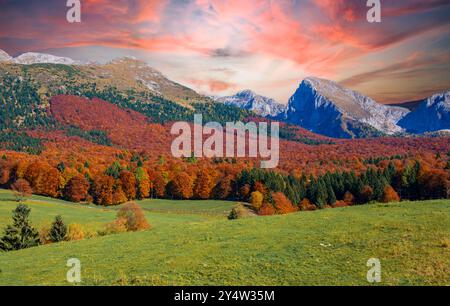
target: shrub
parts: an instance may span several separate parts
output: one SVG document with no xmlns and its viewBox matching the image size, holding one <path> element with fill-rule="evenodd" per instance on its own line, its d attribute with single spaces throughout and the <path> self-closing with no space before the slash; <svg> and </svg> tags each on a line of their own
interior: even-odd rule
<svg viewBox="0 0 450 306">
<path fill-rule="evenodd" d="M 107 224 L 104 233 L 103 231 L 99 232 L 99 234 L 100 236 L 107 235 L 123 233 L 127 232 L 127 224 L 126 226 L 127 220 L 124 218 L 119 218 L 112 222 Z"/>
<path fill-rule="evenodd" d="M 77 224 L 70 224 L 68 228 L 67 238 L 65 238 L 69 241 L 75 241 L 82 240 L 85 238 L 85 234 L 83 229 L 81 225 Z"/>
<path fill-rule="evenodd" d="M 67 235 L 67 226 L 65 225 L 63 220 L 61 216 L 56 216 L 55 220 L 52 225 L 49 234 L 50 241 L 55 242 L 60 242 L 65 240 Z"/>
<path fill-rule="evenodd" d="M 233 208 L 228 217 L 229 220 L 232 220 L 244 218 L 254 216 L 254 214 L 242 204 L 238 204 L 237 206 Z"/>
<path fill-rule="evenodd" d="M 144 230 L 150 228 L 150 226 L 141 207 L 134 202 L 130 202 L 121 207 L 117 214 L 117 219 L 125 219 L 125 224 L 127 231 L 135 231 Z"/>
<path fill-rule="evenodd" d="M 36 229 L 32 227 L 29 219 L 30 209 L 27 205 L 19 204 L 13 212 L 13 225 L 8 225 L 5 229 L 5 234 L 0 240 L 0 250 L 7 251 L 17 250 L 31 247 L 39 245 L 39 233 Z"/>
</svg>

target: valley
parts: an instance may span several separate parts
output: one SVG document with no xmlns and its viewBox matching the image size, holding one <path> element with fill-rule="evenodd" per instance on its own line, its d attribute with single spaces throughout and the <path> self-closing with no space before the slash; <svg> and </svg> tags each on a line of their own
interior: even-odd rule
<svg viewBox="0 0 450 306">
<path fill-rule="evenodd" d="M 366 263 L 369 258 L 377 257 L 381 260 L 383 285 L 444 285 L 448 283 L 450 261 L 448 228 L 450 224 L 450 201 L 405 202 L 297 213 L 291 215 L 241 219 L 236 221 L 226 220 L 226 213 L 236 202 L 166 201 L 151 200 L 138 203 L 144 208 L 146 216 L 152 227 L 149 231 L 90 238 L 80 241 L 58 243 L 7 253 L 0 253 L 0 285 L 66 285 L 67 260 L 74 257 L 79 258 L 82 264 L 82 285 L 319 285 L 368 285 L 366 278 L 367 268 Z M 31 218 L 33 225 L 40 226 L 50 223 L 57 214 L 61 214 L 68 223 L 77 222 L 85 229 L 99 229 L 107 222 L 113 220 L 117 208 L 102 208 L 63 202 L 34 196 L 25 202 L 31 209 Z M 7 224 L 16 204 L 12 193 L 0 189 L 0 224 Z"/>
</svg>

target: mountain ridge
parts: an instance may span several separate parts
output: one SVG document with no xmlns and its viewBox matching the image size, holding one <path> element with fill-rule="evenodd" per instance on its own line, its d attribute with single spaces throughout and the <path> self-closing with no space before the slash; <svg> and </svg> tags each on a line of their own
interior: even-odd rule
<svg viewBox="0 0 450 306">
<path fill-rule="evenodd" d="M 237 92 L 235 95 L 216 98 L 215 100 L 218 102 L 246 109 L 252 111 L 258 115 L 265 117 L 270 117 L 274 118 L 278 116 L 286 110 L 286 106 L 274 100 L 274 99 L 259 95 L 251 90 L 247 89 Z"/>
</svg>

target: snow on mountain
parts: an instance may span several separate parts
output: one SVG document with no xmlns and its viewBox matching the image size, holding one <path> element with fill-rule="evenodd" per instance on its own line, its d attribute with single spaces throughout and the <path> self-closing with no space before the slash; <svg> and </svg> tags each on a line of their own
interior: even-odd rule
<svg viewBox="0 0 450 306">
<path fill-rule="evenodd" d="M 31 64 L 44 63 L 60 64 L 69 65 L 77 65 L 82 63 L 78 62 L 66 57 L 60 57 L 48 54 L 40 53 L 29 52 L 21 55 L 13 59 L 13 62 L 19 64 L 27 65 Z"/>
<path fill-rule="evenodd" d="M 417 108 L 397 123 L 408 132 L 413 133 L 422 133 L 431 132 L 450 129 L 450 89 L 449 91 L 435 95 L 422 101 Z"/>
<path fill-rule="evenodd" d="M 214 99 L 217 101 L 225 104 L 234 106 L 252 111 L 261 116 L 268 117 L 276 117 L 285 112 L 286 106 L 281 104 L 270 98 L 258 95 L 250 90 L 245 90 L 237 93 L 236 95 L 218 98 Z"/>
<path fill-rule="evenodd" d="M 12 60 L 12 57 L 4 51 L 0 49 L 0 62 L 8 62 Z"/>
<path fill-rule="evenodd" d="M 290 99 L 285 116 L 287 122 L 299 125 L 313 132 L 333 137 L 346 138 L 373 136 L 384 134 L 392 135 L 404 131 L 396 123 L 409 113 L 408 109 L 379 104 L 373 100 L 359 93 L 343 87 L 332 81 L 316 78 L 307 78 L 300 85 L 298 89 Z"/>
</svg>

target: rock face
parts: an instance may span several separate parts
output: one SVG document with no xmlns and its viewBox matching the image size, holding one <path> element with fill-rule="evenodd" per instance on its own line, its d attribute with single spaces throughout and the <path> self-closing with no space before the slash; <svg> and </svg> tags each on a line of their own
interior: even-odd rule
<svg viewBox="0 0 450 306">
<path fill-rule="evenodd" d="M 217 101 L 225 104 L 234 106 L 252 111 L 261 116 L 274 118 L 284 113 L 286 109 L 285 105 L 281 104 L 270 98 L 259 95 L 250 90 L 243 90 L 232 96 L 223 97 L 214 99 Z"/>
<path fill-rule="evenodd" d="M 434 95 L 431 97 L 422 101 L 417 108 L 397 123 L 408 132 L 411 133 L 424 133 L 450 129 L 450 89 L 449 91 L 439 94 Z"/>
<path fill-rule="evenodd" d="M 383 134 L 392 135 L 404 131 L 396 123 L 410 112 L 408 109 L 379 104 L 373 100 L 357 92 L 342 87 L 336 83 L 331 81 L 317 78 L 307 78 L 300 85 L 298 89 L 290 99 L 285 115 L 285 120 L 290 123 L 296 124 L 313 132 L 331 137 L 344 138 L 354 138 L 383 135 Z"/>
<path fill-rule="evenodd" d="M 12 59 L 12 57 L 4 51 L 0 49 L 0 62 L 10 62 Z"/>
<path fill-rule="evenodd" d="M 29 52 L 21 55 L 13 59 L 13 62 L 17 64 L 21 64 L 25 65 L 36 64 L 49 63 L 54 64 L 75 65 L 80 64 L 82 63 L 78 62 L 66 57 L 60 57 L 48 54 Z"/>
</svg>

